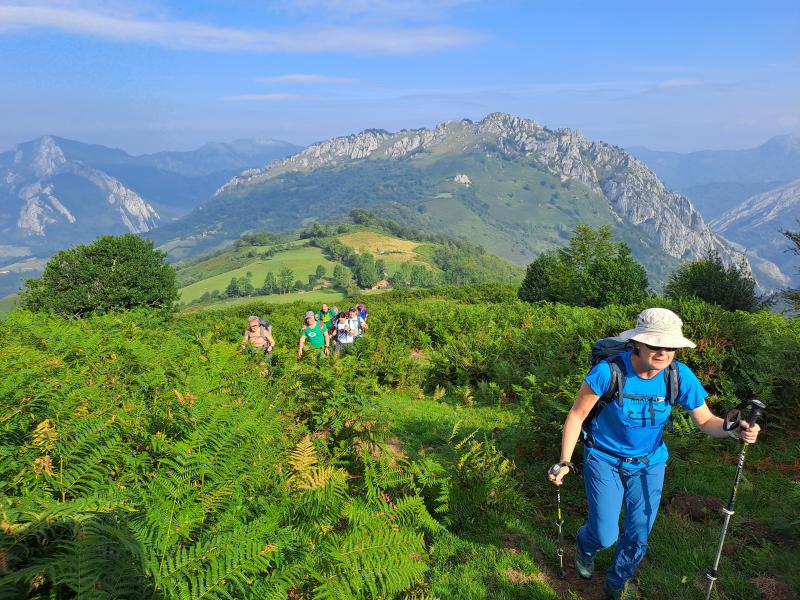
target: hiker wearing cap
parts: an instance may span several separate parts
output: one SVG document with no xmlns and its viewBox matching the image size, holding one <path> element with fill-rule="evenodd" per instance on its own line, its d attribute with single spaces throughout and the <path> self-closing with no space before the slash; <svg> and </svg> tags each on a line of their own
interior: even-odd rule
<svg viewBox="0 0 800 600">
<path fill-rule="evenodd" d="M 338 311 L 334 312 L 326 303 L 322 303 L 321 308 L 316 315 L 316 319 L 321 322 L 323 326 L 327 329 L 334 323 L 337 317 Z"/>
<path fill-rule="evenodd" d="M 260 360 L 260 365 L 268 368 L 272 362 L 272 351 L 275 345 L 271 330 L 271 325 L 266 321 L 256 316 L 250 316 L 248 319 L 248 326 L 244 333 L 244 337 L 240 347 L 244 350 L 248 350 L 252 355 Z"/>
<path fill-rule="evenodd" d="M 673 404 L 679 404 L 687 410 L 698 428 L 712 437 L 736 437 L 748 443 L 755 443 L 760 427 L 741 420 L 737 429 L 728 432 L 723 428 L 724 420 L 713 415 L 705 402 L 708 394 L 694 373 L 684 364 L 674 360 L 677 348 L 694 348 L 695 344 L 682 335 L 682 320 L 672 311 L 662 308 L 651 308 L 639 313 L 635 328 L 622 332 L 618 338 L 607 338 L 594 346 L 613 339 L 627 345 L 627 349 L 597 363 L 585 378 L 563 427 L 560 462 L 550 468 L 548 479 L 559 486 L 572 466 L 571 460 L 578 438 L 584 436 L 584 482 L 589 516 L 576 537 L 575 568 L 584 579 L 591 578 L 594 570 L 594 554 L 617 543 L 611 565 L 606 574 L 605 591 L 612 599 L 627 599 L 637 597 L 629 582 L 646 552 L 648 539 L 659 507 L 668 452 L 663 439 L 663 429 L 670 419 Z M 624 506 L 624 519 L 620 532 L 619 515 Z"/>
<path fill-rule="evenodd" d="M 314 311 L 310 310 L 305 313 L 305 324 L 301 331 L 298 352 L 298 359 L 303 357 L 304 346 L 307 340 L 314 349 L 319 350 L 320 357 L 329 354 L 329 336 L 327 331 L 317 319 Z"/>
<path fill-rule="evenodd" d="M 368 326 L 365 320 L 358 315 L 357 307 L 349 307 L 347 321 L 349 326 L 354 332 L 354 337 L 357 338 L 361 336 L 368 330 Z"/>
</svg>

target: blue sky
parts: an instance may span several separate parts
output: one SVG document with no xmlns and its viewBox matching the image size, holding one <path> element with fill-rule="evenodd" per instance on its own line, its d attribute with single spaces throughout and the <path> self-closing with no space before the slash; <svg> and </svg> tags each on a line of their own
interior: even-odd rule
<svg viewBox="0 0 800 600">
<path fill-rule="evenodd" d="M 577 128 L 589 137 L 621 145 L 680 151 L 752 147 L 777 134 L 800 133 L 800 1 L 747 2 L 538 1 L 416 0 L 195 0 L 191 2 L 99 0 L 0 0 L 0 151 L 45 133 L 118 147 L 136 153 L 196 147 L 207 141 L 225 141 L 243 137 L 272 137 L 302 144 L 375 127 L 391 130 L 431 126 L 448 119 L 479 119 L 494 110 L 533 118 L 546 126 Z"/>
</svg>

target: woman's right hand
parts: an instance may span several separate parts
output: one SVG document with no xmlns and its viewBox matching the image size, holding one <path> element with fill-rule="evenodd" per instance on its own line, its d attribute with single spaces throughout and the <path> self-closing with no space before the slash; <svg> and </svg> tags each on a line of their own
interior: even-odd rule
<svg viewBox="0 0 800 600">
<path fill-rule="evenodd" d="M 565 465 L 560 465 L 559 463 L 555 463 L 548 471 L 548 478 L 550 482 L 557 486 L 562 486 L 564 477 L 570 472 L 570 467 Z M 555 469 L 557 472 L 553 473 Z"/>
</svg>

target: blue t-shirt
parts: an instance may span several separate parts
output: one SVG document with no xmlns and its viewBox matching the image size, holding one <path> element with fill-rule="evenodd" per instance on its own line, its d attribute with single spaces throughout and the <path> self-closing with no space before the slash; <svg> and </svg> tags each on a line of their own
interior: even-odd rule
<svg viewBox="0 0 800 600">
<path fill-rule="evenodd" d="M 650 465 L 666 462 L 668 453 L 663 437 L 663 429 L 670 416 L 672 408 L 666 400 L 667 393 L 665 371 L 650 379 L 640 377 L 631 364 L 631 352 L 620 354 L 626 366 L 626 380 L 623 392 L 623 406 L 619 407 L 616 396 L 591 423 L 591 431 L 595 444 L 622 456 L 631 457 L 647 456 Z M 675 361 L 679 373 L 680 391 L 676 402 L 689 411 L 702 406 L 708 394 L 694 373 L 683 363 Z M 594 366 L 584 380 L 599 397 L 611 386 L 611 365 L 604 361 Z M 596 448 L 588 448 L 590 453 L 608 462 L 616 464 L 620 461 Z"/>
</svg>

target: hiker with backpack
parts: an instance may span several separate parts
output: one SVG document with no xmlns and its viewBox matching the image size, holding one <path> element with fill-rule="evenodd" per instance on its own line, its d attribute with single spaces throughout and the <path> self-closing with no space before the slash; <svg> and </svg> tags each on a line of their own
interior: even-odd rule
<svg viewBox="0 0 800 600">
<path fill-rule="evenodd" d="M 585 378 L 564 424 L 560 460 L 548 472 L 549 481 L 558 486 L 574 467 L 570 462 L 579 436 L 584 442 L 584 483 L 588 507 L 588 519 L 578 532 L 575 553 L 575 568 L 583 579 L 591 579 L 594 569 L 594 555 L 617 543 L 603 588 L 610 598 L 626 600 L 637 597 L 630 582 L 647 549 L 647 541 L 659 507 L 668 452 L 663 439 L 663 428 L 670 422 L 673 405 L 678 404 L 686 409 L 699 429 L 712 437 L 734 437 L 748 443 L 755 443 L 760 427 L 741 420 L 737 427 L 729 431 L 723 419 L 713 415 L 705 402 L 708 394 L 694 373 L 684 364 L 674 360 L 677 348 L 694 348 L 695 344 L 683 336 L 681 319 L 672 311 L 662 308 L 651 308 L 639 313 L 635 328 L 622 332 L 618 338 L 607 338 L 594 344 L 592 350 L 592 368 Z M 619 528 L 619 515 L 624 506 L 624 517 L 621 532 Z"/>
<path fill-rule="evenodd" d="M 314 349 L 319 351 L 319 359 L 328 355 L 330 350 L 329 346 L 330 342 L 328 331 L 322 326 L 321 322 L 317 321 L 316 316 L 313 310 L 308 310 L 305 315 L 305 324 L 301 331 L 298 350 L 298 359 L 302 358 L 306 339 Z"/>
<path fill-rule="evenodd" d="M 336 322 L 332 326 L 332 336 L 335 341 L 335 352 L 337 356 L 348 353 L 352 350 L 354 341 L 356 336 L 356 331 L 352 326 L 348 318 L 348 313 L 344 312 L 340 312 L 337 316 Z"/>
<path fill-rule="evenodd" d="M 338 311 L 334 312 L 326 303 L 322 303 L 321 308 L 317 313 L 316 317 L 322 324 L 326 329 L 332 326 L 335 322 L 337 317 Z"/>
<path fill-rule="evenodd" d="M 354 332 L 354 337 L 357 338 L 363 335 L 368 330 L 368 326 L 365 320 L 358 315 L 357 307 L 351 307 L 348 311 L 347 321 L 349 326 Z"/>
<path fill-rule="evenodd" d="M 364 322 L 367 322 L 369 313 L 368 312 L 368 311 L 363 303 L 359 303 L 356 308 L 357 308 L 357 313 L 360 318 L 364 320 Z"/>
<path fill-rule="evenodd" d="M 250 354 L 258 359 L 261 366 L 266 367 L 267 372 L 272 363 L 272 350 L 274 349 L 275 343 L 272 333 L 272 328 L 270 323 L 264 319 L 251 315 L 248 319 L 248 326 L 244 333 L 243 343 L 240 346 L 242 350 L 247 350 Z"/>
</svg>

